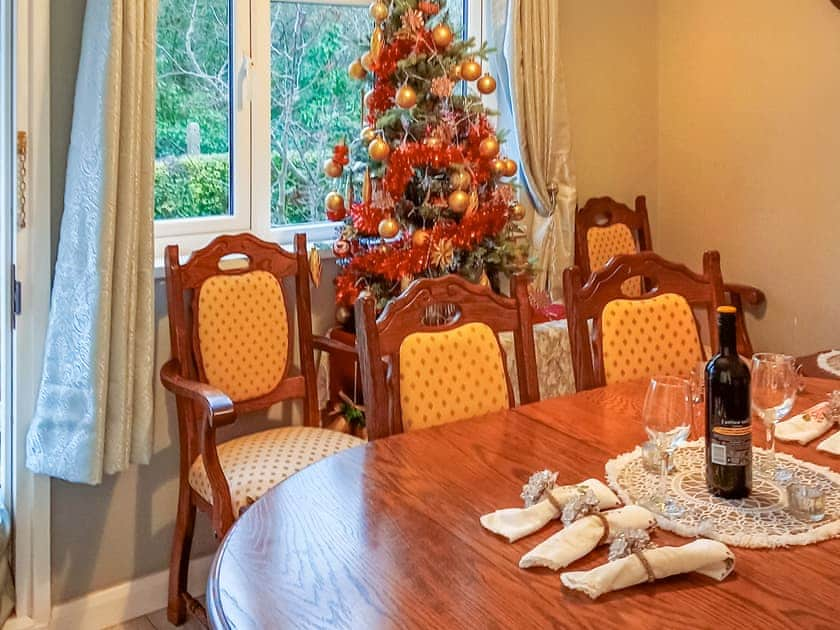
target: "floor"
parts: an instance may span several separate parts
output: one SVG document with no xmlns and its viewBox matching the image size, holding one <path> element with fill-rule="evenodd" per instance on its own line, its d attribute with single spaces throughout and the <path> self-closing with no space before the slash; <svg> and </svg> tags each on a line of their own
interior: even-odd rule
<svg viewBox="0 0 840 630">
<path fill-rule="evenodd" d="M 166 610 L 163 609 L 145 616 L 137 618 L 121 624 L 115 625 L 105 630 L 171 630 L 177 627 L 169 623 L 166 617 Z M 182 630 L 200 630 L 204 627 L 195 620 L 190 618 L 185 624 L 179 627 Z M 204 597 L 199 598 L 204 605 Z"/>
</svg>

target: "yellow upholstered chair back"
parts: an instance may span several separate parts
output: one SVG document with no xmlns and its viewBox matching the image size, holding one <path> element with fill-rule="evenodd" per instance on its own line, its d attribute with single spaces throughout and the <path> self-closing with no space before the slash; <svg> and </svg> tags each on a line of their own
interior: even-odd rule
<svg viewBox="0 0 840 630">
<path fill-rule="evenodd" d="M 638 252 L 636 241 L 629 227 L 623 223 L 615 223 L 606 227 L 590 227 L 587 232 L 587 245 L 591 270 L 596 271 L 603 268 L 609 260 L 615 256 L 625 254 L 634 254 Z M 629 297 L 638 297 L 642 294 L 641 277 L 629 278 L 622 286 L 623 293 Z"/>
<path fill-rule="evenodd" d="M 196 315 L 197 350 L 207 382 L 227 394 L 235 403 L 268 395 L 276 388 L 285 375 L 288 361 L 290 339 L 287 313 L 282 288 L 277 278 L 267 271 L 257 270 L 238 275 L 218 275 L 209 277 L 199 288 Z"/>
<path fill-rule="evenodd" d="M 691 307 L 683 296 L 672 293 L 666 293 L 649 299 L 633 300 L 618 299 L 610 302 L 604 308 L 601 319 L 602 358 L 606 383 L 610 384 L 659 375 L 686 376 L 704 358 L 697 325 Z"/>
<path fill-rule="evenodd" d="M 515 403 L 497 335 L 503 331 L 513 334 L 520 402 L 526 404 L 539 400 L 539 394 L 527 276 L 518 273 L 511 280 L 511 298 L 455 275 L 416 279 L 378 315 L 373 295 L 363 295 L 355 304 L 356 338 L 369 439 L 374 440 L 402 432 L 483 415 L 504 409 Z"/>
<path fill-rule="evenodd" d="M 490 327 L 481 323 L 472 323 L 441 332 L 421 332 L 408 335 L 401 344 L 399 355 L 400 403 L 403 427 L 407 431 L 482 415 L 509 407 L 508 388 L 502 353 L 496 335 Z"/>
</svg>

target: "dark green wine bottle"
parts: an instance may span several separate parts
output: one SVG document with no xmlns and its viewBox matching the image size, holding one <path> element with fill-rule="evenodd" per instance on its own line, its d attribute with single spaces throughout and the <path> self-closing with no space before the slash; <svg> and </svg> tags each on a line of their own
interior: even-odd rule
<svg viewBox="0 0 840 630">
<path fill-rule="evenodd" d="M 716 496 L 733 499 L 749 496 L 752 486 L 752 445 L 750 387 L 750 373 L 748 367 L 738 355 L 736 343 L 736 309 L 730 305 L 717 308 L 720 351 L 708 363 L 705 370 L 706 428 L 706 480 L 709 491 Z"/>
</svg>

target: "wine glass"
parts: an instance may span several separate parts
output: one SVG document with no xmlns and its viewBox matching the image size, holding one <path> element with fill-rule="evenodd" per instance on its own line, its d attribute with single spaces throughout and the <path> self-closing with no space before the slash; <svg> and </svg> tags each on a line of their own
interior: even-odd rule
<svg viewBox="0 0 840 630">
<path fill-rule="evenodd" d="M 780 482 L 789 481 L 792 475 L 790 471 L 778 467 L 775 454 L 775 427 L 792 409 L 797 395 L 798 379 L 793 356 L 774 353 L 758 353 L 752 357 L 751 384 L 751 401 L 752 410 L 763 422 L 765 427 L 768 455 L 762 468 L 764 473 Z"/>
<path fill-rule="evenodd" d="M 668 496 L 667 485 L 667 472 L 671 465 L 672 456 L 675 450 L 689 435 L 692 417 L 690 388 L 688 380 L 672 376 L 656 376 L 650 380 L 643 407 L 643 418 L 646 432 L 659 452 L 660 457 L 659 486 L 659 494 L 646 501 L 646 507 L 654 511 L 669 517 L 678 517 L 684 512 L 684 508 L 672 498 Z"/>
</svg>

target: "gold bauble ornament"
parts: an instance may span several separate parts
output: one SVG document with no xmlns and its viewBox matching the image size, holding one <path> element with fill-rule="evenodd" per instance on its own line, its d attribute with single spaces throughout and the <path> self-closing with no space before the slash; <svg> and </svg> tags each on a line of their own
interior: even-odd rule
<svg viewBox="0 0 840 630">
<path fill-rule="evenodd" d="M 350 309 L 343 305 L 337 307 L 335 314 L 335 318 L 338 323 L 343 325 L 349 321 L 352 315 Z"/>
<path fill-rule="evenodd" d="M 504 176 L 505 168 L 505 161 L 498 158 L 494 158 L 491 162 L 491 171 L 497 176 Z"/>
<path fill-rule="evenodd" d="M 395 97 L 395 101 L 398 106 L 404 109 L 411 109 L 417 104 L 417 93 L 410 85 L 406 84 L 398 89 Z"/>
<path fill-rule="evenodd" d="M 367 144 L 373 141 L 376 137 L 376 131 L 371 127 L 366 127 L 361 131 L 360 136 L 361 141 Z"/>
<path fill-rule="evenodd" d="M 389 13 L 388 6 L 380 0 L 371 4 L 369 8 L 369 14 L 375 21 L 380 22 L 384 21 L 388 17 Z"/>
<path fill-rule="evenodd" d="M 438 150 L 442 148 L 443 143 L 441 139 L 435 136 L 431 136 L 424 139 L 423 142 L 424 145 L 433 150 Z"/>
<path fill-rule="evenodd" d="M 495 79 L 489 74 L 485 74 L 479 78 L 476 84 L 476 87 L 479 92 L 483 94 L 488 95 L 492 93 L 496 90 L 497 84 Z"/>
<path fill-rule="evenodd" d="M 517 221 L 521 221 L 525 216 L 525 208 L 520 203 L 516 203 L 511 207 L 510 211 L 510 215 L 513 220 Z"/>
<path fill-rule="evenodd" d="M 377 161 L 381 162 L 386 160 L 390 153 L 390 145 L 381 138 L 377 138 L 371 142 L 368 148 L 368 153 L 371 159 Z"/>
<path fill-rule="evenodd" d="M 328 211 L 335 213 L 337 213 L 344 209 L 344 199 L 342 195 L 335 191 L 328 193 L 325 199 L 325 206 Z"/>
<path fill-rule="evenodd" d="M 387 239 L 395 237 L 399 233 L 400 225 L 396 219 L 392 217 L 387 217 L 380 221 L 378 228 L 378 232 L 381 237 Z"/>
<path fill-rule="evenodd" d="M 333 178 L 339 178 L 343 173 L 344 167 L 340 164 L 336 162 L 332 159 L 327 159 L 324 164 L 324 171 L 327 176 Z"/>
<path fill-rule="evenodd" d="M 428 243 L 430 236 L 426 230 L 417 228 L 412 235 L 412 244 L 417 247 L 422 247 Z"/>
<path fill-rule="evenodd" d="M 499 153 L 500 147 L 499 141 L 496 137 L 491 135 L 482 140 L 479 146 L 479 152 L 482 157 L 489 159 L 496 157 Z"/>
<path fill-rule="evenodd" d="M 365 52 L 361 57 L 359 61 L 363 69 L 368 72 L 372 71 L 373 61 L 371 54 L 369 52 Z"/>
<path fill-rule="evenodd" d="M 442 49 L 449 46 L 453 39 L 453 32 L 447 24 L 441 23 L 436 26 L 432 31 L 433 39 L 437 47 Z"/>
<path fill-rule="evenodd" d="M 474 60 L 471 59 L 461 64 L 461 77 L 467 81 L 475 81 L 481 76 L 482 70 L 481 65 Z"/>
<path fill-rule="evenodd" d="M 367 72 L 360 59 L 357 59 L 352 62 L 348 68 L 348 73 L 350 77 L 357 80 L 362 80 L 366 78 Z"/>
<path fill-rule="evenodd" d="M 448 204 L 450 209 L 455 213 L 460 214 L 466 211 L 470 202 L 470 195 L 462 190 L 455 190 L 448 196 Z"/>
<path fill-rule="evenodd" d="M 450 174 L 450 184 L 453 189 L 458 189 L 463 190 L 469 187 L 472 183 L 472 176 L 465 170 L 456 170 Z"/>
<path fill-rule="evenodd" d="M 514 160 L 510 159 L 504 159 L 503 162 L 504 169 L 502 174 L 507 177 L 512 177 L 516 175 L 518 169 L 518 165 Z"/>
<path fill-rule="evenodd" d="M 491 285 L 489 278 L 486 273 L 486 271 L 482 271 L 481 277 L 479 279 L 479 285 L 483 287 L 489 288 Z"/>
</svg>

